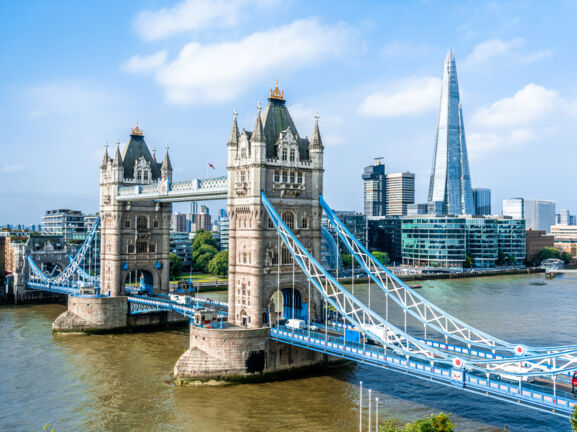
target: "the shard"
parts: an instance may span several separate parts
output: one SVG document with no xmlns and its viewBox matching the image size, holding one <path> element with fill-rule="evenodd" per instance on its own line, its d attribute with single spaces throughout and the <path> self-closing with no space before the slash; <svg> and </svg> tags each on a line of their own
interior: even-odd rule
<svg viewBox="0 0 577 432">
<path fill-rule="evenodd" d="M 444 68 L 437 132 L 435 142 L 432 171 L 430 181 L 428 200 L 432 207 L 445 214 L 474 214 L 474 205 L 468 160 L 461 102 L 459 91 L 454 52 L 450 50 L 446 57 Z"/>
</svg>

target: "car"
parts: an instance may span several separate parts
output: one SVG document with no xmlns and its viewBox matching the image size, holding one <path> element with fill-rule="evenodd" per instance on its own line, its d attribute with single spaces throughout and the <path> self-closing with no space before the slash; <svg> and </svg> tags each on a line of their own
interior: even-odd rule
<svg viewBox="0 0 577 432">
<path fill-rule="evenodd" d="M 310 330 L 313 331 L 318 331 L 319 329 L 319 327 L 313 324 L 312 323 L 309 327 Z"/>
<path fill-rule="evenodd" d="M 531 369 L 513 364 L 504 366 L 503 371 L 496 374 L 496 379 L 504 379 L 512 381 L 519 382 L 519 379 L 524 382 L 533 383 L 536 379 L 532 376 L 519 376 L 508 374 L 506 372 L 519 373 L 529 372 Z"/>
</svg>

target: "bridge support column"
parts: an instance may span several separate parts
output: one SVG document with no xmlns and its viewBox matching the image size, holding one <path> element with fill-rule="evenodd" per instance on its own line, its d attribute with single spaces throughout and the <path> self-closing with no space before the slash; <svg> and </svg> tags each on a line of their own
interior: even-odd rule
<svg viewBox="0 0 577 432">
<path fill-rule="evenodd" d="M 68 310 L 59 316 L 54 322 L 52 327 L 54 332 L 100 332 L 126 328 L 128 324 L 127 320 L 128 314 L 128 303 L 125 297 L 82 297 L 68 296 Z"/>
<path fill-rule="evenodd" d="M 184 384 L 190 383 L 197 384 L 216 381 L 220 383 L 275 379 L 278 373 L 284 372 L 290 375 L 295 369 L 318 366 L 326 366 L 330 357 L 323 354 L 270 340 L 270 328 L 250 329 L 238 326 L 230 326 L 224 329 L 209 329 L 190 326 L 190 347 L 178 360 L 174 368 L 174 376 L 177 383 Z"/>
</svg>

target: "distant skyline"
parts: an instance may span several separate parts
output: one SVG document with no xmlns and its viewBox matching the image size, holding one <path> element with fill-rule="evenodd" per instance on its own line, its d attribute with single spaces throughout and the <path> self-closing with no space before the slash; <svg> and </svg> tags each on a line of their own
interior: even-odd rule
<svg viewBox="0 0 577 432">
<path fill-rule="evenodd" d="M 102 2 L 37 1 L 1 3 L 0 8 L 0 44 L 4 66 L 0 71 L 2 156 L 0 160 L 0 224 L 37 224 L 47 209 L 70 208 L 92 213 L 98 211 L 98 169 L 106 140 L 113 150 L 117 137 L 124 145 L 137 119 L 149 146 L 162 151 L 169 144 L 175 180 L 226 174 L 226 146 L 235 106 L 240 128 L 252 130 L 258 100 L 263 105 L 277 78 L 300 134 L 311 136 L 316 111 L 325 147 L 325 197 L 334 209 L 363 210 L 362 169 L 380 155 L 389 172 L 415 172 L 416 202 L 427 201 L 445 53 L 455 49 L 473 188 L 491 188 L 493 213 L 499 212 L 503 199 L 520 196 L 530 199 L 556 200 L 558 209 L 577 211 L 577 200 L 570 177 L 574 170 L 577 109 L 577 58 L 574 53 L 576 4 L 571 2 L 410 1 L 404 2 L 361 2 L 253 0 Z M 212 214 L 226 203 L 209 203 Z"/>
</svg>

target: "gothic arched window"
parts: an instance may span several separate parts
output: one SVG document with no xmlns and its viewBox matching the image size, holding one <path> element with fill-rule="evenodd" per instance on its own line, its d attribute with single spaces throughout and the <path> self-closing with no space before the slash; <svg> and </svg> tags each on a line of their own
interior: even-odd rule
<svg viewBox="0 0 577 432">
<path fill-rule="evenodd" d="M 295 228 L 295 216 L 293 212 L 289 211 L 286 211 L 282 214 L 282 218 L 285 223 L 290 230 L 291 228 L 291 230 Z"/>
<path fill-rule="evenodd" d="M 137 219 L 137 229 L 147 229 L 148 227 L 148 221 L 146 216 L 140 215 Z"/>
</svg>

